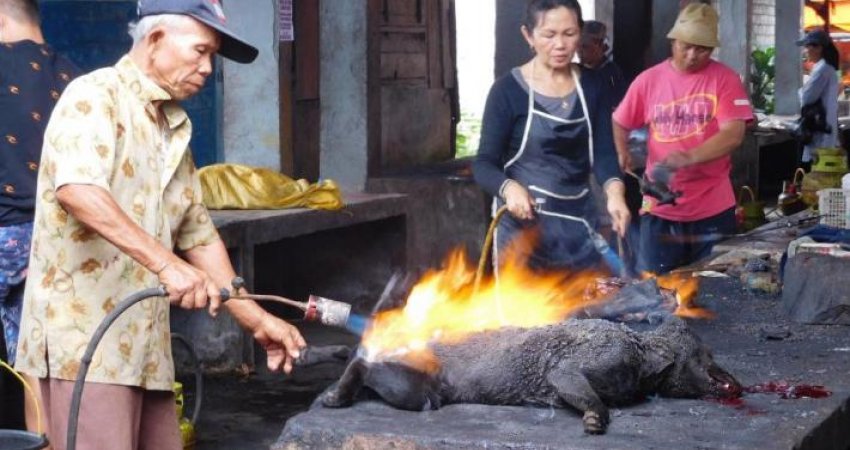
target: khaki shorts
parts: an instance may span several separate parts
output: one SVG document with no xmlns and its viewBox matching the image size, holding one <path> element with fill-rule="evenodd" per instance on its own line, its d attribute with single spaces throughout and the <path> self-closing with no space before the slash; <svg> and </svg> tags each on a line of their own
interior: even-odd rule
<svg viewBox="0 0 850 450">
<path fill-rule="evenodd" d="M 182 446 L 173 391 L 150 391 L 137 387 L 96 383 L 85 383 L 78 420 L 76 449 L 81 450 L 181 450 Z M 69 411 L 74 382 L 55 379 L 39 379 L 48 423 L 45 427 L 53 450 L 65 450 Z"/>
</svg>

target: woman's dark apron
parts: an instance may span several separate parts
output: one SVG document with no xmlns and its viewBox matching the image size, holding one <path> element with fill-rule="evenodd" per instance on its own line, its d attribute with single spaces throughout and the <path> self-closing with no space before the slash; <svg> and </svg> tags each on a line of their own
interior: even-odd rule
<svg viewBox="0 0 850 450">
<path fill-rule="evenodd" d="M 504 261 L 500 260 L 511 241 L 523 232 L 537 232 L 536 243 L 530 251 L 511 249 L 528 258 L 528 266 L 537 269 L 564 269 L 581 270 L 598 264 L 599 256 L 590 237 L 597 224 L 597 210 L 589 185 L 590 173 L 593 163 L 592 127 L 578 71 L 573 68 L 572 73 L 581 108 L 576 105 L 567 121 L 535 108 L 533 85 L 529 84 L 529 99 L 527 119 L 521 145 L 517 153 L 504 167 L 506 175 L 527 188 L 537 205 L 535 218 L 527 222 L 505 213 L 497 227 L 493 251 L 493 260 L 498 276 L 498 269 Z M 494 202 L 494 211 L 505 202 L 497 198 Z"/>
</svg>

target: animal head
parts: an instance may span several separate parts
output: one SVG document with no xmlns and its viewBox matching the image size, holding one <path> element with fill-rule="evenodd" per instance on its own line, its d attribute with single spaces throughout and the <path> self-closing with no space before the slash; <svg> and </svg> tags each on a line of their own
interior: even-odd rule
<svg viewBox="0 0 850 450">
<path fill-rule="evenodd" d="M 436 375 L 413 368 L 406 364 L 397 362 L 381 362 L 369 364 L 366 384 L 388 403 L 397 408 L 412 411 L 419 411 L 439 409 L 441 405 L 439 393 L 439 383 Z"/>
<path fill-rule="evenodd" d="M 691 398 L 702 397 L 733 398 L 738 397 L 742 394 L 742 386 L 733 376 L 716 364 L 710 351 L 688 327 L 682 319 L 674 317 L 668 319 L 650 334 L 648 348 L 650 363 L 658 379 L 655 380 L 657 392 L 662 396 Z"/>
</svg>

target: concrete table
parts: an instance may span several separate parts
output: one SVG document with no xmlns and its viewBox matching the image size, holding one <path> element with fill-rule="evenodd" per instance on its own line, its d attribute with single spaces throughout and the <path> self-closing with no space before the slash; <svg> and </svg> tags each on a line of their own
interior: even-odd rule
<svg viewBox="0 0 850 450">
<path fill-rule="evenodd" d="M 391 255 L 394 267 L 403 268 L 405 263 L 407 202 L 406 195 L 393 194 L 343 193 L 345 208 L 338 211 L 314 210 L 301 208 L 277 210 L 231 210 L 211 211 L 212 219 L 227 247 L 237 273 L 245 279 L 247 288 L 252 291 L 262 289 L 262 293 L 282 295 L 301 300 L 304 292 L 317 290 L 316 285 L 328 284 L 328 280 L 306 280 L 298 275 L 316 270 L 315 266 L 323 265 L 318 260 L 332 254 L 348 260 L 347 265 L 339 264 L 334 274 L 341 278 L 360 280 L 364 277 L 362 273 L 356 273 L 359 266 L 368 266 L 381 256 L 371 255 L 372 262 L 358 259 L 367 252 L 359 246 L 366 238 L 383 243 L 381 249 Z M 188 337 L 194 344 L 199 357 L 206 367 L 213 370 L 232 370 L 244 363 L 261 365 L 255 358 L 253 340 L 238 326 L 230 315 L 225 313 L 214 319 L 205 314 L 188 312 L 174 308 L 171 315 L 172 329 Z M 369 294 L 377 295 L 390 275 L 382 272 L 371 281 Z M 279 259 L 281 253 L 289 253 L 289 259 L 296 259 L 296 264 L 288 267 L 288 261 Z M 331 289 L 331 294 L 345 297 L 346 292 Z M 299 290 L 287 290 L 277 282 L 286 279 L 286 288 Z M 329 295 L 325 292 L 314 292 L 323 295 Z"/>
<path fill-rule="evenodd" d="M 425 449 L 487 448 L 492 449 L 774 449 L 807 448 L 846 450 L 850 439 L 850 328 L 837 326 L 807 326 L 790 323 L 784 316 L 775 297 L 758 296 L 742 291 L 739 282 L 729 279 L 708 279 L 703 282 L 699 303 L 718 313 L 714 321 L 691 321 L 693 328 L 713 350 L 716 360 L 747 386 L 784 379 L 792 384 L 824 385 L 833 394 L 826 398 L 781 399 L 777 394 L 746 394 L 742 405 L 730 406 L 707 400 L 652 398 L 641 404 L 612 410 L 612 421 L 607 434 L 600 436 L 584 435 L 580 415 L 569 410 L 475 405 L 450 405 L 437 411 L 409 412 L 397 410 L 377 401 L 362 402 L 345 409 L 315 408 L 289 419 L 274 449 L 380 449 L 384 448 Z M 774 340 L 765 333 L 778 327 L 788 334 L 787 338 Z"/>
</svg>

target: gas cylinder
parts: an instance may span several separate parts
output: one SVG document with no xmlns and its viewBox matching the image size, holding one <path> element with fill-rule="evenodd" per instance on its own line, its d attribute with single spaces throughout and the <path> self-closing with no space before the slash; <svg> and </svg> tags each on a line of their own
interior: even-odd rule
<svg viewBox="0 0 850 450">
<path fill-rule="evenodd" d="M 806 204 L 817 207 L 818 203 L 817 191 L 822 189 L 835 188 L 841 188 L 841 177 L 847 173 L 847 160 L 845 151 L 840 148 L 818 148 L 813 152 L 812 169 L 810 173 L 806 174 L 802 181 L 802 187 L 801 192 L 803 200 Z"/>
<path fill-rule="evenodd" d="M 194 426 L 190 420 L 184 416 L 184 396 L 182 383 L 174 381 L 173 389 L 175 396 L 177 414 L 183 447 L 184 450 L 194 450 L 196 441 Z"/>
</svg>

